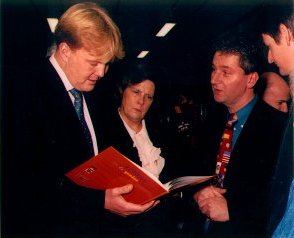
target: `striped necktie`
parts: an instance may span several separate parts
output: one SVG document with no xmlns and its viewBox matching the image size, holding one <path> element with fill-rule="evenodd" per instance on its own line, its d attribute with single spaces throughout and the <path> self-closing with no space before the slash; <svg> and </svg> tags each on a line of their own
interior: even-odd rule
<svg viewBox="0 0 294 238">
<path fill-rule="evenodd" d="M 89 150 L 89 152 L 92 154 L 90 155 L 94 155 L 93 143 L 91 135 L 87 124 L 85 120 L 83 108 L 83 99 L 82 92 L 75 89 L 71 89 L 70 92 L 74 97 L 74 106 L 80 122 L 83 130 L 84 135 L 86 139 Z"/>
</svg>

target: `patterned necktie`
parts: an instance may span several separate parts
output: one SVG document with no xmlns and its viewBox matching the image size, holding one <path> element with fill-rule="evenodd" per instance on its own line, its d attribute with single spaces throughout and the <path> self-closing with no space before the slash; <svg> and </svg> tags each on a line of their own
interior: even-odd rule
<svg viewBox="0 0 294 238">
<path fill-rule="evenodd" d="M 93 143 L 89 129 L 85 120 L 83 108 L 83 99 L 82 92 L 75 89 L 71 89 L 70 92 L 74 97 L 75 98 L 74 102 L 74 106 L 80 122 L 86 139 L 89 150 L 89 151 L 93 156 L 94 154 Z"/>
<path fill-rule="evenodd" d="M 233 129 L 234 125 L 237 121 L 237 114 L 235 113 L 231 113 L 227 122 L 226 125 L 222 138 L 219 149 L 219 152 L 217 157 L 216 172 L 215 170 L 216 176 L 213 183 L 213 184 L 218 187 L 223 188 L 223 183 L 226 171 L 226 167 L 229 162 L 232 149 L 233 135 Z"/>
</svg>

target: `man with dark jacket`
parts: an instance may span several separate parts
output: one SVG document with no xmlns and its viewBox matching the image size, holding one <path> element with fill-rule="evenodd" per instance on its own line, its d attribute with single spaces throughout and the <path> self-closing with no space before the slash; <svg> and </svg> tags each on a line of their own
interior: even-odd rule
<svg viewBox="0 0 294 238">
<path fill-rule="evenodd" d="M 288 75 L 292 97 L 292 104 L 290 108 L 288 123 L 284 134 L 277 164 L 275 169 L 275 173 L 272 180 L 271 199 L 271 206 L 270 219 L 268 227 L 269 236 L 270 235 L 275 238 L 282 237 L 289 238 L 294 236 L 294 230 L 293 226 L 294 220 L 294 183 L 293 178 L 294 174 L 293 157 L 293 112 L 294 78 L 294 8 L 292 0 L 288 0 L 284 1 L 281 1 L 277 4 L 268 5 L 265 9 L 263 16 L 265 21 L 264 22 L 262 30 L 262 38 L 265 45 L 268 49 L 267 59 L 269 63 L 274 63 L 279 69 L 280 74 L 284 76 Z"/>
<path fill-rule="evenodd" d="M 38 67 L 34 66 L 31 71 L 22 75 L 22 80 L 17 86 L 15 107 L 11 129 L 9 133 L 13 135 L 13 140 L 9 142 L 11 156 L 3 162 L 3 180 L 2 231 L 3 237 L 100 237 L 101 215 L 105 209 L 113 213 L 125 215 L 141 213 L 153 206 L 154 202 L 141 205 L 126 202 L 120 194 L 132 191 L 132 186 L 128 185 L 103 191 L 93 190 L 78 186 L 65 177 L 65 173 L 87 160 L 98 153 L 99 128 L 96 110 L 90 95 L 96 84 L 106 73 L 111 62 L 124 56 L 120 32 L 105 10 L 93 3 L 82 3 L 71 6 L 61 17 L 55 31 L 56 51 Z"/>
<path fill-rule="evenodd" d="M 215 101 L 224 105 L 221 116 L 215 115 L 208 123 L 206 135 L 208 139 L 200 159 L 205 160 L 205 166 L 208 170 L 207 174 L 215 173 L 218 179 L 214 184 L 206 187 L 194 194 L 194 198 L 198 205 L 205 224 L 205 237 L 264 237 L 268 214 L 268 206 L 267 197 L 269 193 L 270 182 L 278 151 L 285 115 L 258 98 L 254 93 L 254 87 L 258 79 L 256 46 L 245 38 L 236 35 L 221 39 L 217 42 L 212 63 L 211 84 Z M 228 123 L 232 123 L 232 141 L 222 142 L 225 147 L 230 148 L 223 156 L 219 153 L 222 139 L 227 139 L 228 134 L 224 133 L 224 127 L 228 127 Z M 234 114 L 234 120 L 227 123 L 229 114 Z"/>
</svg>

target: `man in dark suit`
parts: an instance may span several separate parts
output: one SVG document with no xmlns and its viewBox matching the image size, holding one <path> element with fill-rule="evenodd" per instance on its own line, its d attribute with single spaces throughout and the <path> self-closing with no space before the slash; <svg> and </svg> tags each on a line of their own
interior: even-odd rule
<svg viewBox="0 0 294 238">
<path fill-rule="evenodd" d="M 275 170 L 275 173 L 272 179 L 272 186 L 270 199 L 271 203 L 270 217 L 268 227 L 269 234 L 274 238 L 282 237 L 289 238 L 294 236 L 294 230 L 293 226 L 294 220 L 294 183 L 293 176 L 294 178 L 293 134 L 293 106 L 294 84 L 294 11 L 293 0 L 287 0 L 285 1 L 281 1 L 277 4 L 269 4 L 265 9 L 263 16 L 264 22 L 261 35 L 264 43 L 268 50 L 267 58 L 269 63 L 274 63 L 279 69 L 280 74 L 284 76 L 289 76 L 289 80 L 292 97 L 292 103 L 290 109 L 290 114 L 287 126 L 284 134 L 278 159 Z"/>
<path fill-rule="evenodd" d="M 16 95 L 19 100 L 15 102 L 17 108 L 14 112 L 10 133 L 14 135 L 13 140 L 9 142 L 11 156 L 3 162 L 4 171 L 3 180 L 3 217 L 2 233 L 4 237 L 99 237 L 100 233 L 99 223 L 104 209 L 124 215 L 140 213 L 153 206 L 154 201 L 143 206 L 126 202 L 120 195 L 132 190 L 131 185 L 102 191 L 92 190 L 77 186 L 66 178 L 64 174 L 86 160 L 98 153 L 97 140 L 96 136 L 99 132 L 95 110 L 91 97 L 91 93 L 97 82 L 106 74 L 110 62 L 116 59 L 121 59 L 124 55 L 119 29 L 103 9 L 93 3 L 81 3 L 71 7 L 61 17 L 55 31 L 56 43 L 56 51 L 39 67 L 29 68 L 27 73 L 23 72 L 23 77 L 17 88 Z"/>
<path fill-rule="evenodd" d="M 223 176 L 221 180 L 210 186 L 204 188 L 194 194 L 194 198 L 197 203 L 202 214 L 202 219 L 205 219 L 205 236 L 210 237 L 264 237 L 266 221 L 268 217 L 267 197 L 269 190 L 269 184 L 277 154 L 285 115 L 258 98 L 254 93 L 254 87 L 258 79 L 256 45 L 244 38 L 237 35 L 219 40 L 215 46 L 215 51 L 212 63 L 211 83 L 215 101 L 224 105 L 220 118 L 215 114 L 212 120 L 208 120 L 207 134 L 208 142 L 204 148 L 205 167 L 212 173 Z M 237 121 L 233 126 L 232 149 L 229 156 L 220 161 L 217 157 L 219 149 L 227 119 L 229 113 L 236 113 Z"/>
</svg>

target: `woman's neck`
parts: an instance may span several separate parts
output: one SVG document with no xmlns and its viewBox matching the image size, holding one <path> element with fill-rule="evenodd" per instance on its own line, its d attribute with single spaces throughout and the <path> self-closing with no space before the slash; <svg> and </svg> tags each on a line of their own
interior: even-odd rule
<svg viewBox="0 0 294 238">
<path fill-rule="evenodd" d="M 128 118 L 124 113 L 123 110 L 122 111 L 120 107 L 118 110 L 118 111 L 120 115 L 126 124 L 136 133 L 140 132 L 142 128 L 142 121 L 139 122 L 130 120 Z"/>
</svg>

